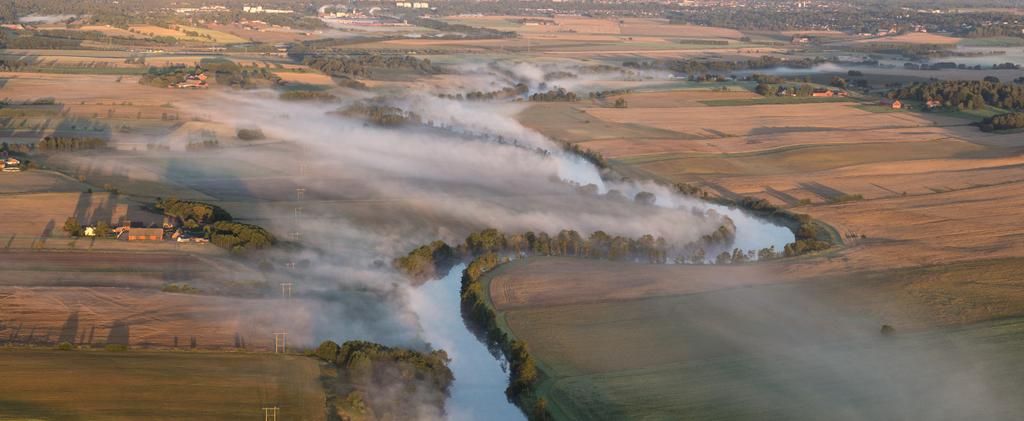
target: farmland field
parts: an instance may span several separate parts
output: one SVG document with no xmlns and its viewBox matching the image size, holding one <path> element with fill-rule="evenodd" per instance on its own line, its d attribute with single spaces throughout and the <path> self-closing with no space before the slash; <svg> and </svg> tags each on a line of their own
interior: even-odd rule
<svg viewBox="0 0 1024 421">
<path fill-rule="evenodd" d="M 0 383 L 0 419 L 118 420 L 185 418 L 197 420 L 257 419 L 263 416 L 262 407 L 279 406 L 282 418 L 306 420 L 324 420 L 324 392 L 319 383 L 320 368 L 317 360 L 307 357 L 236 353 L 64 351 L 40 349 L 0 349 L 0 366 L 4 366 L 4 381 Z"/>
<path fill-rule="evenodd" d="M 951 7 L 936 14 L 923 5 L 834 5 L 818 2 L 606 2 L 438 2 L 425 11 L 385 2 L 294 5 L 288 13 L 253 11 L 201 1 L 171 5 L 121 2 L 100 10 L 91 2 L 6 8 L 3 43 L 0 53 L 0 141 L 5 159 L 0 186 L 0 420 L 259 419 L 265 407 L 281 407 L 280 420 L 679 420 L 986 420 L 1021 419 L 1024 364 L 1024 145 L 1016 132 L 981 132 L 980 119 L 1019 110 L 1020 9 Z M 516 255 L 459 295 L 459 268 L 432 282 L 429 269 L 476 267 L 467 261 L 491 250 L 511 256 Z M 473 323 L 489 313 L 458 299 L 478 298 L 497 312 L 497 326 L 523 344 L 483 342 Z M 99 235 L 99 223 L 165 232 L 164 241 Z M 845 92 L 829 98 L 757 94 L 804 86 Z M 409 367 L 376 366 L 382 354 L 410 359 Z M 952 81 L 969 93 L 913 87 Z M 314 350 L 322 361 L 346 362 L 337 370 L 299 352 Z M 897 111 L 879 104 L 898 95 L 906 107 Z M 277 355 L 275 341 L 285 337 L 291 354 Z M 922 101 L 938 94 L 943 105 L 928 109 Z"/>
<path fill-rule="evenodd" d="M 309 346 L 313 344 L 311 319 L 313 310 L 324 303 L 310 302 L 287 302 L 278 299 L 246 298 L 161 292 L 142 288 L 158 288 L 166 282 L 184 282 L 203 290 L 226 294 L 237 293 L 262 294 L 267 289 L 266 282 L 258 283 L 243 278 L 234 289 L 227 283 L 204 282 L 204 276 L 189 277 L 183 272 L 167 281 L 160 281 L 155 285 L 108 276 L 108 286 L 77 287 L 71 282 L 49 287 L 0 287 L 0 336 L 5 344 L 54 346 L 64 342 L 101 348 L 109 344 L 126 345 L 133 348 L 225 350 L 274 351 L 274 338 L 271 333 L 287 327 L 290 331 L 289 340 L 297 346 Z M 31 284 L 30 279 L 21 279 L 20 284 Z"/>
<path fill-rule="evenodd" d="M 965 274 L 977 274 L 978 266 L 967 264 L 892 272 L 862 273 L 850 277 L 809 279 L 805 282 L 765 285 L 781 278 L 779 267 L 742 266 L 724 271 L 617 263 L 599 263 L 563 258 L 537 258 L 508 264 L 489 275 L 491 295 L 506 328 L 529 344 L 546 375 L 541 389 L 565 419 L 676 418 L 682 413 L 686 419 L 750 418 L 767 412 L 771 418 L 813 419 L 837 409 L 851 417 L 905 406 L 907 397 L 885 396 L 873 384 L 898 366 L 909 379 L 893 380 L 927 400 L 935 399 L 921 387 L 954 388 L 959 376 L 982 376 L 997 388 L 987 392 L 1005 396 L 1018 387 L 1024 365 L 1015 356 L 1024 349 L 1024 320 L 1013 318 L 984 322 L 1015 314 L 1024 299 L 1020 294 L 994 296 L 980 289 L 964 290 L 955 281 Z M 979 282 L 1019 287 L 1019 259 L 987 262 L 988 272 Z M 955 374 L 919 373 L 913 362 L 916 358 L 943 360 Z M 906 332 L 891 341 L 877 337 L 878 325 L 889 323 Z M 852 395 L 865 406 L 845 408 L 835 397 Z M 837 360 L 861 367 L 864 373 L 853 375 L 834 365 Z M 938 344 L 955 344 L 956 353 L 930 352 Z M 991 408 L 996 419 L 1021 408 Z M 959 296 L 950 302 L 940 298 L 948 293 Z M 968 363 L 967 359 L 981 358 L 983 364 Z"/>
</svg>

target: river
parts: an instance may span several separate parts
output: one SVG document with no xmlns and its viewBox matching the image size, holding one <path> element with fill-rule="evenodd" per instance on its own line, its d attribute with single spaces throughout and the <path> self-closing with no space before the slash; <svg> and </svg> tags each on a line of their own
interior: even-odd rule
<svg viewBox="0 0 1024 421">
<path fill-rule="evenodd" d="M 428 282 L 412 291 L 410 298 L 411 308 L 418 314 L 425 339 L 436 348 L 444 349 L 451 359 L 450 367 L 456 377 L 446 407 L 449 421 L 491 420 L 497 421 L 526 419 L 519 409 L 507 401 L 504 392 L 509 379 L 502 360 L 496 359 L 488 350 L 467 328 L 462 318 L 460 300 L 461 274 L 467 265 L 459 264 L 452 268 L 445 278 Z"/>
<path fill-rule="evenodd" d="M 430 281 L 410 291 L 410 306 L 418 316 L 425 340 L 431 343 L 433 347 L 445 350 L 451 359 L 450 367 L 454 374 L 455 380 L 446 407 L 449 421 L 467 421 L 484 419 L 496 421 L 515 420 L 526 420 L 519 409 L 507 401 L 504 392 L 509 380 L 503 359 L 495 358 L 481 342 L 467 328 L 461 314 L 460 296 L 461 274 L 467 265 L 459 264 L 452 268 L 446 276 L 438 280 Z M 708 205 L 728 215 L 735 221 L 737 228 L 736 247 L 755 249 L 772 246 L 781 251 L 783 244 L 793 241 L 793 234 L 788 229 L 748 215 L 738 210 Z"/>
</svg>

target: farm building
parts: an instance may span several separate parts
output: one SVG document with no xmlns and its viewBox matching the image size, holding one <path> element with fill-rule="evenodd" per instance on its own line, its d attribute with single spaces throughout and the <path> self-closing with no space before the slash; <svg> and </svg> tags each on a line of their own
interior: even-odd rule
<svg viewBox="0 0 1024 421">
<path fill-rule="evenodd" d="M 902 102 L 897 99 L 889 99 L 888 98 L 880 100 L 880 105 L 887 106 L 893 109 L 899 109 L 903 108 L 903 106 Z"/>
<path fill-rule="evenodd" d="M 812 97 L 846 97 L 848 96 L 847 92 L 839 90 L 823 89 L 817 89 L 812 92 Z"/>
<path fill-rule="evenodd" d="M 159 241 L 164 239 L 164 230 L 161 228 L 137 228 L 133 227 L 128 230 L 127 237 L 127 241 Z"/>
<path fill-rule="evenodd" d="M 8 157 L 2 161 L 2 170 L 6 172 L 15 172 L 20 171 L 21 167 L 21 161 L 16 158 L 12 157 Z"/>
</svg>

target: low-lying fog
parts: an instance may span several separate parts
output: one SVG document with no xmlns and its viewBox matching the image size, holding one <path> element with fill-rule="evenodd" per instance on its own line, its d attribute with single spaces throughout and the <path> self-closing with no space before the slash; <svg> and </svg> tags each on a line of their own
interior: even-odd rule
<svg viewBox="0 0 1024 421">
<path fill-rule="evenodd" d="M 206 99 L 186 106 L 194 114 L 237 127 L 259 127 L 270 139 L 284 141 L 249 147 L 226 148 L 207 152 L 223 161 L 242 161 L 265 167 L 268 173 L 284 173 L 290 182 L 256 179 L 237 181 L 240 190 L 226 194 L 261 198 L 260 203 L 225 204 L 233 213 L 266 226 L 281 237 L 301 239 L 312 251 L 280 257 L 276 261 L 309 261 L 300 271 L 305 292 L 337 297 L 338 307 L 317 315 L 316 337 L 335 340 L 364 339 L 395 345 L 422 347 L 429 341 L 441 346 L 456 344 L 461 348 L 447 350 L 456 360 L 456 394 L 449 406 L 452 414 L 478 413 L 488 405 L 504 406 L 504 377 L 482 391 L 489 399 L 470 393 L 458 378 L 468 379 L 486 367 L 470 367 L 458 357 L 488 353 L 481 343 L 474 349 L 465 347 L 468 333 L 460 325 L 458 338 L 423 329 L 438 320 L 459 320 L 458 283 L 445 283 L 450 299 L 424 295 L 390 267 L 390 260 L 436 238 L 456 245 L 471 231 L 492 227 L 508 232 L 578 230 L 584 237 L 597 230 L 634 238 L 650 233 L 680 247 L 716 230 L 728 214 L 737 226 L 737 245 L 751 249 L 772 246 L 779 250 L 794 237 L 787 229 L 759 221 L 735 211 L 677 195 L 670 188 L 647 182 L 605 180 L 596 167 L 521 124 L 513 118 L 525 105 L 508 102 L 461 102 L 415 92 L 374 101 L 418 114 L 423 123 L 388 129 L 332 112 L 349 104 L 283 102 L 272 91 L 211 93 Z M 216 185 L 224 180 L 186 182 L 207 193 L 230 190 Z M 643 190 L 657 195 L 654 206 L 635 203 L 632 197 Z M 501 363 L 490 357 L 486 370 L 501 372 Z M 337 291 L 339 286 L 365 291 L 355 295 Z M 300 202 L 292 186 L 305 189 Z"/>
<path fill-rule="evenodd" d="M 259 203 L 236 200 L 228 210 L 267 227 L 280 236 L 300 239 L 309 249 L 296 255 L 279 255 L 276 261 L 306 261 L 297 272 L 302 279 L 298 293 L 336 298 L 337 308 L 317 314 L 316 338 L 338 340 L 363 339 L 417 348 L 433 345 L 448 348 L 457 380 L 448 411 L 453 418 L 472 419 L 487 413 L 491 419 L 521 419 L 504 399 L 505 378 L 484 381 L 480 375 L 503 376 L 501 361 L 483 357 L 484 345 L 470 341 L 459 317 L 457 272 L 420 290 L 390 267 L 390 260 L 436 238 L 458 244 L 471 231 L 492 227 L 508 232 L 576 230 L 585 237 L 595 230 L 631 237 L 651 234 L 679 247 L 717 229 L 727 214 L 738 226 L 735 246 L 748 250 L 772 246 L 779 250 L 794 237 L 788 230 L 733 211 L 674 194 L 669 188 L 649 182 L 621 180 L 566 152 L 552 141 L 518 123 L 514 117 L 524 105 L 511 102 L 467 102 L 436 98 L 436 92 L 409 92 L 402 96 L 374 100 L 419 115 L 423 123 L 388 129 L 332 112 L 349 103 L 284 103 L 272 92 L 211 92 L 205 100 L 186 105 L 194 114 L 237 127 L 259 127 L 273 141 L 250 147 L 227 148 L 207 152 L 226 161 L 247 161 L 275 176 L 232 181 L 242 192 L 221 192 L 259 198 Z M 848 382 L 858 390 L 885 381 L 899 394 L 901 382 L 886 373 L 899 373 L 904 379 L 939 379 L 935 390 L 921 389 L 917 381 L 905 397 L 935 403 L 951 392 L 944 385 L 961 377 L 945 377 L 933 364 L 962 364 L 960 356 L 937 350 L 923 359 L 894 368 L 903 358 L 879 365 L 873 358 L 890 358 L 889 352 L 817 352 L 811 344 L 787 359 L 788 364 L 808 363 L 823 371 L 825 381 Z M 749 316 L 742 320 L 777 320 L 806 316 L 829 321 L 819 304 L 789 295 L 761 297 L 713 306 L 712 311 Z M 485 90 L 525 83 L 537 91 L 557 69 L 515 64 L 466 68 L 468 84 Z M 759 342 L 758 323 L 707 325 L 706 329 L 743 346 L 773 352 L 779 338 L 803 338 L 802 332 Z M 910 419 L 916 414 L 937 415 L 907 407 L 892 412 L 854 411 L 844 404 L 835 406 L 841 418 Z M 634 203 L 632 196 L 644 190 L 657 196 L 655 206 Z M 783 375 L 775 386 L 785 393 L 810 393 L 787 383 Z M 870 319 L 855 325 L 877 333 Z M 972 375 L 961 379 L 972 385 L 985 383 Z M 573 78 L 585 92 L 587 77 Z M 973 388 L 965 396 L 976 397 L 981 389 Z M 850 329 L 850 323 L 836 323 L 837 329 Z M 300 201 L 294 188 L 305 188 Z M 961 376 L 964 370 L 953 370 L 951 376 Z"/>
</svg>

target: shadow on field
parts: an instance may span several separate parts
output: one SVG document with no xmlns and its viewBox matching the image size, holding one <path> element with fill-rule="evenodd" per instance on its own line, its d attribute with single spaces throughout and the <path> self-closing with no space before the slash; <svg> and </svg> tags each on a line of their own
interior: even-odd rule
<svg viewBox="0 0 1024 421">
<path fill-rule="evenodd" d="M 44 241 L 52 235 L 55 227 L 55 221 L 51 218 L 40 233 L 40 241 Z"/>
<path fill-rule="evenodd" d="M 68 342 L 73 344 L 76 340 L 79 326 L 79 312 L 76 307 L 69 315 L 63 326 L 61 327 L 58 339 L 58 343 Z"/>
<path fill-rule="evenodd" d="M 766 193 L 771 195 L 781 200 L 790 206 L 796 205 L 800 202 L 796 197 L 775 189 L 767 185 L 764 190 Z"/>
<path fill-rule="evenodd" d="M 111 345 L 129 345 L 130 335 L 130 329 L 128 324 L 123 320 L 119 320 L 113 322 L 109 332 L 106 344 Z"/>
<path fill-rule="evenodd" d="M 704 181 L 704 185 L 709 188 L 713 190 L 717 193 L 722 197 L 733 200 L 738 200 L 742 199 L 742 196 L 716 183 L 708 181 Z"/>
<path fill-rule="evenodd" d="M 847 195 L 845 193 L 817 182 L 808 182 L 804 183 L 799 183 L 799 186 L 804 189 L 818 195 L 827 200 L 830 200 Z"/>
</svg>

